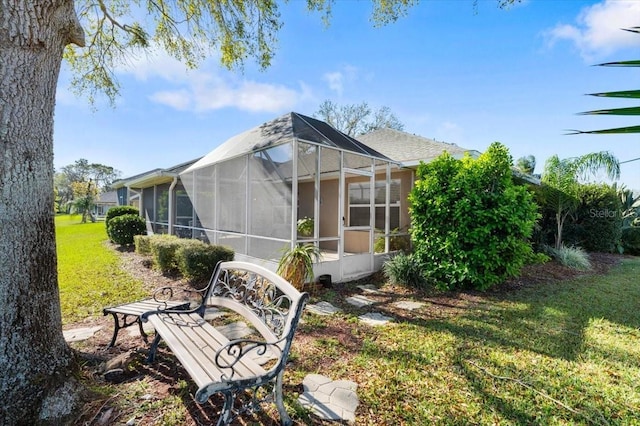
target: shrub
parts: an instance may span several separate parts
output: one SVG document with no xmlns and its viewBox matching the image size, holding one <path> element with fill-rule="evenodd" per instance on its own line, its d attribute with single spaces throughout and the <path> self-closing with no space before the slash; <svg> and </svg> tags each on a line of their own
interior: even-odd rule
<svg viewBox="0 0 640 426">
<path fill-rule="evenodd" d="M 392 284 L 398 284 L 410 287 L 421 288 L 426 287 L 427 283 L 423 271 L 423 267 L 419 260 L 414 256 L 401 252 L 384 262 L 382 271 Z"/>
<path fill-rule="evenodd" d="M 151 238 L 155 235 L 134 235 L 134 242 L 135 252 L 141 255 L 148 256 L 152 254 L 151 249 Z"/>
<path fill-rule="evenodd" d="M 591 269 L 591 264 L 587 252 L 579 247 L 568 247 L 563 245 L 559 250 L 554 247 L 549 247 L 549 251 L 556 260 L 563 265 L 578 270 L 587 270 Z"/>
<path fill-rule="evenodd" d="M 419 165 L 416 183 L 410 194 L 411 236 L 415 256 L 425 267 L 428 279 L 435 281 L 436 287 L 443 289 L 470 287 L 483 290 L 502 282 L 508 277 L 517 275 L 531 254 L 532 248 L 529 242 L 538 213 L 532 196 L 524 186 L 518 186 L 513 182 L 511 166 L 512 160 L 505 146 L 495 142 L 485 153 L 475 160 L 468 156 L 458 161 L 446 153 L 433 162 Z"/>
<path fill-rule="evenodd" d="M 153 258 L 155 268 L 166 274 L 178 273 L 178 268 L 175 253 L 179 246 L 181 239 L 173 235 L 161 234 L 163 235 L 155 235 L 150 240 L 151 251 Z"/>
<path fill-rule="evenodd" d="M 110 220 L 108 230 L 109 238 L 115 243 L 122 245 L 129 245 L 133 244 L 135 235 L 143 235 L 146 231 L 146 223 L 138 214 L 125 214 L 113 218 Z"/>
<path fill-rule="evenodd" d="M 139 215 L 139 210 L 132 206 L 115 206 L 117 207 L 112 207 L 108 209 L 105 218 L 105 224 L 108 233 L 109 224 L 110 220 L 116 217 L 121 216 L 127 214 L 132 214 Z"/>
<path fill-rule="evenodd" d="M 622 229 L 622 237 L 621 235 L 622 246 L 625 254 L 640 255 L 640 227 L 629 227 Z"/>
<path fill-rule="evenodd" d="M 579 205 L 572 218 L 567 224 L 564 233 L 564 242 L 568 245 L 580 246 L 588 252 L 616 252 L 619 245 L 622 231 L 622 207 L 620 199 L 615 189 L 605 184 L 581 185 L 578 193 L 579 199 Z"/>
<path fill-rule="evenodd" d="M 211 245 L 198 240 L 188 240 L 184 239 L 179 241 L 179 247 L 176 249 L 175 254 L 177 265 L 180 272 L 185 278 L 195 282 L 207 281 L 210 277 L 216 265 L 220 261 L 229 261 L 233 260 L 235 254 L 233 249 L 221 246 Z"/>
</svg>

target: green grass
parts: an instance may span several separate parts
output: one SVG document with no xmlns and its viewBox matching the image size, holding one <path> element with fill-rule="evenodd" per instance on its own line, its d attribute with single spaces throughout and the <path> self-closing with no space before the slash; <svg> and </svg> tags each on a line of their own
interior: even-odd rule
<svg viewBox="0 0 640 426">
<path fill-rule="evenodd" d="M 300 386 L 306 374 L 319 373 L 336 380 L 356 381 L 360 405 L 356 413 L 356 425 L 396 424 L 401 425 L 640 425 L 640 279 L 640 258 L 626 260 L 606 275 L 588 275 L 574 280 L 530 286 L 507 292 L 467 296 L 454 293 L 444 304 L 441 295 L 390 294 L 388 303 L 383 301 L 368 309 L 358 309 L 344 303 L 344 296 L 336 291 L 326 291 L 322 298 L 344 309 L 342 314 L 326 317 L 305 313 L 293 346 L 284 381 L 287 407 L 297 424 L 319 424 L 296 402 Z M 105 236 L 103 223 L 79 225 L 79 219 L 62 218 L 57 219 L 60 279 L 64 320 L 68 321 L 101 314 L 102 306 L 144 296 L 141 284 L 119 271 L 117 255 L 104 246 Z M 136 394 L 154 392 L 135 388 L 144 383 L 151 389 L 157 386 L 153 374 L 140 369 L 141 380 L 108 385 L 107 394 L 118 395 L 118 408 L 124 418 L 145 417 L 145 409 L 156 421 L 148 424 L 182 424 L 190 415 L 189 398 L 170 397 L 141 403 Z M 374 328 L 360 323 L 357 316 L 371 309 L 397 318 L 392 325 Z M 426 302 L 424 307 L 400 316 L 390 305 L 399 298 Z M 465 302 L 445 312 L 434 308 L 457 301 Z M 180 389 L 180 394 L 194 392 L 194 383 L 186 382 Z"/>
<path fill-rule="evenodd" d="M 102 308 L 113 304 L 136 299 L 145 296 L 141 282 L 132 278 L 119 268 L 119 259 L 116 253 L 104 246 L 107 239 L 104 222 L 80 224 L 80 216 L 56 216 L 56 233 L 58 264 L 58 274 L 63 323 L 75 322 L 83 319 L 102 315 Z"/>
<path fill-rule="evenodd" d="M 350 328 L 350 334 L 360 336 L 363 344 L 359 350 L 339 351 L 326 340 L 320 340 L 315 348 L 303 349 L 303 368 L 295 374 L 296 380 L 313 371 L 336 379 L 348 377 L 358 383 L 358 392 L 363 409 L 359 414 L 358 424 L 530 425 L 631 425 L 640 424 L 640 284 L 637 277 L 640 272 L 640 260 L 627 261 L 605 276 L 590 276 L 570 281 L 521 289 L 506 296 L 485 296 L 465 313 L 442 319 L 429 319 L 418 314 L 394 325 L 373 329 L 353 324 L 347 314 L 340 320 L 320 319 L 333 330 Z M 339 360 L 321 371 L 314 371 L 326 353 Z"/>
</svg>

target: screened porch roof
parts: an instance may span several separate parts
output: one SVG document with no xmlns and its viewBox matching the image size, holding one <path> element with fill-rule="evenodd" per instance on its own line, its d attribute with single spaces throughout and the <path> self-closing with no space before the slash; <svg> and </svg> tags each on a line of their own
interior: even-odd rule
<svg viewBox="0 0 640 426">
<path fill-rule="evenodd" d="M 322 121 L 295 112 L 291 112 L 232 137 L 223 143 L 211 152 L 182 172 L 185 173 L 243 155 L 292 141 L 296 139 L 355 153 L 384 161 L 396 163 L 382 154 L 353 138 L 339 131 Z"/>
</svg>

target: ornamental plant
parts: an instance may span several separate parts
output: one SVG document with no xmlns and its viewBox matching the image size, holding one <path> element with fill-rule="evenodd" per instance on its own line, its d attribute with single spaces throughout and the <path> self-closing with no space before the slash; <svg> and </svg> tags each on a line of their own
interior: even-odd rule
<svg viewBox="0 0 640 426">
<path fill-rule="evenodd" d="M 480 290 L 485 290 L 519 273 L 521 268 L 532 255 L 530 240 L 534 225 L 539 215 L 531 193 L 523 186 L 516 185 L 512 178 L 512 158 L 504 145 L 495 142 L 477 159 L 466 156 L 460 161 L 445 153 L 429 164 L 421 163 L 417 171 L 417 181 L 409 197 L 411 222 L 411 235 L 415 258 L 425 267 L 425 276 L 438 288 L 444 290 L 468 287 Z"/>
<path fill-rule="evenodd" d="M 141 235 L 146 233 L 146 224 L 145 220 L 136 214 L 126 214 L 114 217 L 110 220 L 108 228 L 108 235 L 111 241 L 120 245 L 130 245 L 134 243 L 134 235 Z"/>
</svg>

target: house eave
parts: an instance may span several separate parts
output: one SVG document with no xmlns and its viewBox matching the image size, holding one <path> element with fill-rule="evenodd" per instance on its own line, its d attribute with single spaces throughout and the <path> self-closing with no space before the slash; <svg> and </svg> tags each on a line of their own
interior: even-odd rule
<svg viewBox="0 0 640 426">
<path fill-rule="evenodd" d="M 159 171 L 154 172 L 126 182 L 125 186 L 129 188 L 145 188 L 156 185 L 170 182 L 177 177 L 178 177 L 178 173 L 173 172 Z"/>
</svg>

